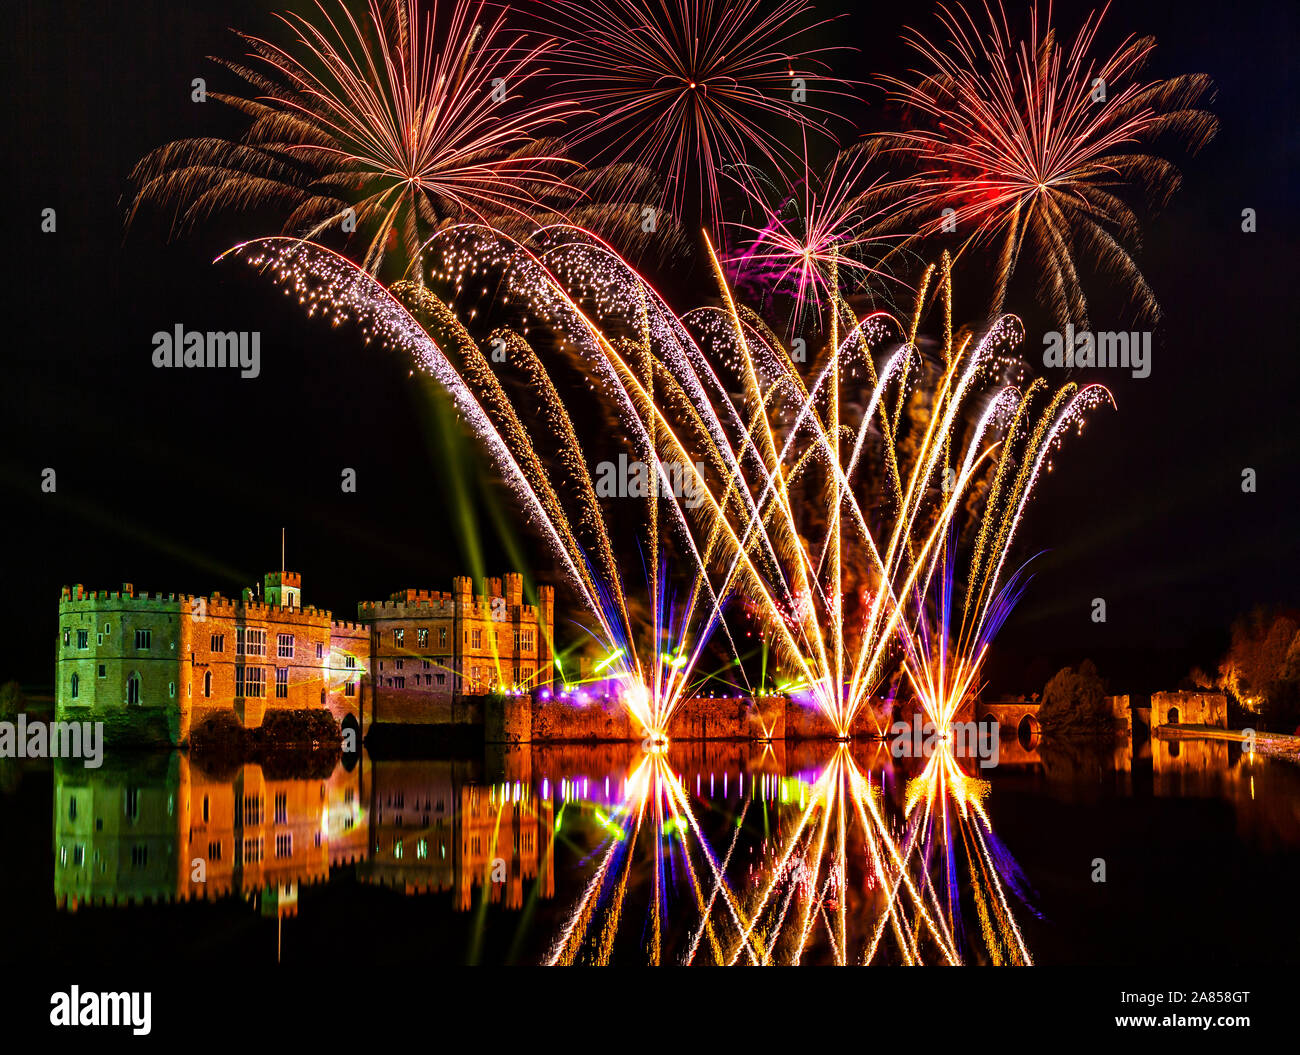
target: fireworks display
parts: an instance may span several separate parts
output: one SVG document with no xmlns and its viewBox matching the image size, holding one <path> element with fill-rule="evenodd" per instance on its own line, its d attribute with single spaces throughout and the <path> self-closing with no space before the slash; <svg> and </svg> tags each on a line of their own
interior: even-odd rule
<svg viewBox="0 0 1300 1055">
<path fill-rule="evenodd" d="M 431 232 L 447 222 L 474 219 L 509 229 L 526 217 L 529 225 L 580 198 L 564 177 L 576 167 L 564 159 L 557 144 L 539 137 L 545 127 L 573 112 L 566 100 L 524 101 L 550 42 L 527 45 L 506 33 L 504 14 L 472 0 L 447 0 L 444 18 L 435 3 L 427 12 L 417 0 L 370 0 L 363 16 L 344 4 L 317 7 L 315 19 L 293 14 L 282 19 L 295 38 L 286 46 L 241 33 L 253 64 L 217 60 L 249 84 L 253 97 L 213 93 L 211 97 L 243 112 L 251 121 L 240 142 L 203 138 L 181 140 L 154 151 L 139 162 L 131 176 L 138 190 L 133 216 L 144 202 L 172 209 L 182 227 L 220 210 L 271 206 L 286 212 L 284 231 L 315 239 L 341 234 L 366 241 L 358 256 L 364 268 L 375 272 L 395 245 L 412 261 Z"/>
<path fill-rule="evenodd" d="M 252 118 L 244 141 L 185 140 L 152 153 L 136 166 L 137 202 L 170 206 L 184 225 L 222 207 L 285 206 L 287 235 L 256 238 L 230 250 L 315 314 L 350 325 L 440 384 L 558 563 L 596 657 L 593 693 L 626 709 L 646 749 L 610 812 L 588 882 L 549 950 L 548 963 L 612 963 L 637 874 L 651 877 L 643 950 L 650 963 L 1032 963 L 1011 905 L 1027 891 L 983 804 L 989 785 L 969 774 L 950 736 L 979 693 L 989 647 L 1029 582 L 1015 547 L 1030 499 L 1064 439 L 1112 396 L 1101 384 L 1051 386 L 1017 357 L 1025 327 L 1003 309 L 1014 276 L 1031 272 L 1052 315 L 1086 325 L 1085 266 L 1115 274 L 1146 315 L 1159 309 L 1130 254 L 1139 224 L 1126 191 L 1167 199 L 1178 175 L 1152 144 L 1167 135 L 1198 149 L 1215 133 L 1204 76 L 1142 81 L 1154 42 L 1130 38 L 1104 60 L 1093 57 L 1101 15 L 1090 17 L 1068 50 L 1032 8 L 1027 38 L 1019 40 L 1002 10 L 942 9 L 945 44 L 911 31 L 905 38 L 930 69 L 886 81 L 909 126 L 816 159 L 822 114 L 806 100 L 812 79 L 831 85 L 807 0 L 558 1 L 538 19 L 560 39 L 506 38 L 506 15 L 461 0 L 444 13 L 371 0 L 364 19 L 341 8 L 286 20 L 297 38 L 288 48 L 245 36 L 258 68 L 227 63 L 260 97 L 215 96 Z M 781 820 L 750 846 L 738 827 L 719 842 L 669 758 L 674 719 L 712 677 L 743 697 L 775 693 L 812 711 L 833 743 L 830 762 L 798 784 Z M 682 273 L 695 307 L 681 312 L 626 254 L 621 235 L 652 170 L 661 178 L 659 205 L 703 222 L 696 270 Z M 954 266 L 984 245 L 997 253 L 990 321 L 965 329 L 954 323 Z M 907 775 L 880 756 L 893 721 L 911 709 L 937 732 L 937 743 Z M 366 245 L 351 257 L 319 243 L 351 216 Z M 931 236 L 956 232 L 960 247 L 928 266 L 909 268 Z M 609 465 L 640 469 L 617 494 L 603 489 Z M 377 274 L 396 245 L 405 265 L 397 282 Z M 864 766 L 850 741 L 871 735 L 877 756 Z M 739 215 L 728 217 L 726 187 L 745 199 Z M 758 677 L 744 636 L 762 644 Z M 534 102 L 541 78 L 563 90 Z M 703 669 L 721 654 L 726 677 Z"/>
<path fill-rule="evenodd" d="M 915 173 L 882 185 L 881 196 L 893 202 L 887 228 L 921 236 L 953 232 L 963 247 L 985 242 L 997 251 L 992 314 L 1001 313 L 1011 278 L 1027 256 L 1043 299 L 1057 320 L 1085 325 L 1088 316 L 1082 269 L 1086 264 L 1117 278 L 1146 317 L 1158 316 L 1158 303 L 1130 254 L 1139 237 L 1139 222 L 1129 199 L 1135 189 L 1153 205 L 1162 204 L 1178 186 L 1180 176 L 1172 163 L 1155 152 L 1155 143 L 1166 139 L 1196 151 L 1216 134 L 1217 120 L 1198 106 L 1212 88 L 1205 74 L 1146 81 L 1140 76 L 1156 45 L 1152 38 L 1129 38 L 1102 60 L 1093 53 L 1103 14 L 1090 15 L 1067 50 L 1031 6 L 1027 39 L 1017 39 L 1000 5 L 986 8 L 987 22 L 960 6 L 939 12 L 950 39 L 942 44 L 912 29 L 904 37 L 927 68 L 908 79 L 885 77 L 892 98 L 916 124 L 914 128 L 878 139 L 889 164 L 908 164 Z"/>
<path fill-rule="evenodd" d="M 564 87 L 587 114 L 576 133 L 578 140 L 597 139 L 603 157 L 655 168 L 665 174 L 662 201 L 679 216 L 689 200 L 698 201 L 701 221 L 714 229 L 722 214 L 723 170 L 752 158 L 782 169 L 796 159 L 781 132 L 818 130 L 826 111 L 808 100 L 809 89 L 832 93 L 822 58 L 828 50 L 805 43 L 816 23 L 809 0 L 784 0 L 766 5 L 759 0 L 592 0 L 556 0 L 555 23 L 564 43 L 554 58 Z"/>
</svg>

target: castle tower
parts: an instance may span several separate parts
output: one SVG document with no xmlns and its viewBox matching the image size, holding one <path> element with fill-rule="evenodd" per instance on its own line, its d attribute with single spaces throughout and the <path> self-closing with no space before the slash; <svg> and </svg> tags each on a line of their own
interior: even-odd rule
<svg viewBox="0 0 1300 1055">
<path fill-rule="evenodd" d="M 263 579 L 263 600 L 268 605 L 292 608 L 301 608 L 301 574 L 286 571 L 285 550 L 285 531 L 282 527 L 281 540 L 281 558 L 279 571 L 266 574 Z"/>
<path fill-rule="evenodd" d="M 554 619 L 555 597 L 554 587 L 549 585 L 541 585 L 537 587 L 538 601 L 538 687 L 553 688 L 555 671 L 554 662 Z"/>
<path fill-rule="evenodd" d="M 263 600 L 267 605 L 301 608 L 301 576 L 298 572 L 281 571 L 267 573 L 263 578 Z"/>
</svg>

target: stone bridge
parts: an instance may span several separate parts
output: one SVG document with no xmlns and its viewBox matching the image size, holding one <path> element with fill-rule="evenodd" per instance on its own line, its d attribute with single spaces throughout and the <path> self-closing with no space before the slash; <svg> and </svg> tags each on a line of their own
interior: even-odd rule
<svg viewBox="0 0 1300 1055">
<path fill-rule="evenodd" d="M 996 718 L 1003 729 L 1012 731 L 1018 739 L 1023 739 L 1032 745 L 1038 741 L 1041 730 L 1038 714 L 1040 702 L 1026 699 L 1004 699 L 978 703 L 976 707 L 976 720 L 988 717 Z"/>
</svg>

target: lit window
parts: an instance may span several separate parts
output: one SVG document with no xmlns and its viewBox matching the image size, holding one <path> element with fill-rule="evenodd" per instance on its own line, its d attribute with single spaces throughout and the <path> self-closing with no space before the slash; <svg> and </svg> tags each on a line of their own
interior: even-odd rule
<svg viewBox="0 0 1300 1055">
<path fill-rule="evenodd" d="M 395 629 L 393 632 L 395 646 L 402 646 L 404 642 L 404 629 Z"/>
<path fill-rule="evenodd" d="M 417 642 L 419 647 L 426 647 L 428 643 L 428 628 L 421 628 L 417 630 Z"/>
</svg>

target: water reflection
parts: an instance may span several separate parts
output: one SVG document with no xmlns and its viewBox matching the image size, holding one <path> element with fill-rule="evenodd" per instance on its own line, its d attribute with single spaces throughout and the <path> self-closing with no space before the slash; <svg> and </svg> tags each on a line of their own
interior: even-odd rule
<svg viewBox="0 0 1300 1055">
<path fill-rule="evenodd" d="M 241 898 L 266 916 L 297 916 L 300 890 L 344 879 L 404 897 L 443 897 L 451 911 L 511 915 L 509 926 L 531 927 L 536 958 L 550 963 L 843 964 L 938 963 L 1029 964 L 1034 960 L 1021 925 L 1039 910 L 1014 854 L 995 832 L 990 809 L 998 780 L 1030 781 L 1052 797 L 1094 794 L 1105 776 L 1114 794 L 1227 799 L 1235 805 L 1241 838 L 1287 846 L 1300 845 L 1300 804 L 1295 767 L 1245 754 L 1236 743 L 1190 740 L 1094 746 L 1007 741 L 999 768 L 981 772 L 940 741 L 928 759 L 894 759 L 884 744 L 700 742 L 647 753 L 631 743 L 489 749 L 483 758 L 440 760 L 361 760 L 320 773 L 282 772 L 256 764 L 206 767 L 182 752 L 137 755 L 98 770 L 54 762 L 53 818 L 54 892 L 59 909 Z M 527 907 L 539 901 L 552 908 L 533 917 Z"/>
</svg>

